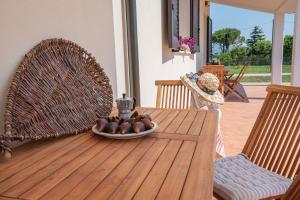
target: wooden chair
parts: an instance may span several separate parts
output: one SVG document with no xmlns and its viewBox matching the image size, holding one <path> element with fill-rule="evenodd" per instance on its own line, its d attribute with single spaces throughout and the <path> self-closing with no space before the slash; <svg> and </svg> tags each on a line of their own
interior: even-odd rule
<svg viewBox="0 0 300 200">
<path fill-rule="evenodd" d="M 285 86 L 277 85 L 270 85 L 267 89 L 268 94 L 248 139 L 243 149 L 242 153 L 248 157 L 251 162 L 258 166 L 266 169 L 277 174 L 290 179 L 294 181 L 285 194 L 273 197 L 269 197 L 266 199 L 271 199 L 300 200 L 300 87 Z"/>
<path fill-rule="evenodd" d="M 224 68 L 224 65 L 205 65 L 201 68 L 209 68 L 222 69 Z"/>
<path fill-rule="evenodd" d="M 224 78 L 226 74 L 224 70 L 223 71 L 224 67 L 225 66 L 219 65 L 214 65 L 210 66 L 204 66 L 201 70 L 202 73 L 211 73 L 217 76 L 220 82 L 219 88 L 220 92 L 224 95 Z"/>
<path fill-rule="evenodd" d="M 299 200 L 300 198 L 300 172 L 297 173 L 298 175 L 293 182 L 293 183 L 287 192 L 282 199 L 285 200 Z"/>
<path fill-rule="evenodd" d="M 227 88 L 227 91 L 226 91 L 224 96 L 226 100 L 231 94 L 232 94 L 236 96 L 243 101 L 247 100 L 246 99 L 243 95 L 239 93 L 236 89 L 240 83 L 243 78 L 246 71 L 248 67 L 248 65 L 244 65 L 237 77 L 234 79 L 226 79 L 225 77 L 224 84 L 225 88 Z"/>
<path fill-rule="evenodd" d="M 159 108 L 183 109 L 189 109 L 190 105 L 191 93 L 189 89 L 185 87 L 181 81 L 182 80 L 156 80 L 155 83 L 157 90 L 156 107 Z"/>
</svg>

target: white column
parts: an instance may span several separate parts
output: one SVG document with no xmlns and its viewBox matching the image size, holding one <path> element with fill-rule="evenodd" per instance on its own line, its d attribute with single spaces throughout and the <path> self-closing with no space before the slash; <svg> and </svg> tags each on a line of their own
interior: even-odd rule
<svg viewBox="0 0 300 200">
<path fill-rule="evenodd" d="M 272 83 L 275 84 L 281 84 L 282 82 L 282 71 L 283 51 L 283 44 L 284 40 L 283 36 L 284 28 L 284 13 L 275 13 L 274 15 L 273 34 L 273 41 L 272 46 L 273 44 L 272 51 Z"/>
<path fill-rule="evenodd" d="M 295 86 L 300 86 L 300 23 L 300 0 L 297 0 L 297 5 L 295 17 L 294 22 L 294 27 L 293 46 L 293 51 L 292 68 L 292 85 Z"/>
</svg>

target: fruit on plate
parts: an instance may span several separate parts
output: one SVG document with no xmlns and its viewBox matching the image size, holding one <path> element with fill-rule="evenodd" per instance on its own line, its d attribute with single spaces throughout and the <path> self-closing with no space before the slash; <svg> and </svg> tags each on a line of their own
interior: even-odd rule
<svg viewBox="0 0 300 200">
<path fill-rule="evenodd" d="M 150 118 L 143 118 L 141 121 L 143 124 L 146 130 L 151 129 L 152 128 L 152 124 L 150 120 L 148 119 Z"/>
<path fill-rule="evenodd" d="M 146 118 L 150 120 L 151 122 L 152 120 L 152 119 L 150 115 L 149 114 L 145 114 L 144 113 L 143 118 Z"/>
<path fill-rule="evenodd" d="M 139 113 L 138 115 L 138 111 L 134 111 L 132 115 L 131 114 L 131 118 L 135 118 L 138 117 Z"/>
<path fill-rule="evenodd" d="M 152 117 L 148 114 L 144 114 L 140 115 L 136 110 L 132 115 L 130 119 L 125 120 L 118 117 L 113 117 L 101 118 L 97 120 L 97 126 L 98 131 L 108 133 L 114 134 L 118 133 L 122 134 L 139 133 L 153 128 Z"/>
<path fill-rule="evenodd" d="M 116 122 L 110 121 L 112 122 L 109 122 L 106 126 L 104 130 L 104 132 L 115 134 L 117 133 L 119 126 L 120 125 Z"/>
<path fill-rule="evenodd" d="M 132 131 L 132 127 L 131 123 L 127 122 L 124 122 L 120 124 L 119 129 L 120 133 L 123 134 L 131 133 Z"/>
<path fill-rule="evenodd" d="M 136 134 L 137 133 L 145 131 L 145 126 L 143 122 L 138 121 L 138 122 L 133 123 L 133 130 Z"/>
<path fill-rule="evenodd" d="M 99 131 L 103 131 L 108 123 L 108 120 L 104 118 L 100 118 L 102 119 L 98 119 L 96 122 L 97 124 L 97 128 Z"/>
</svg>

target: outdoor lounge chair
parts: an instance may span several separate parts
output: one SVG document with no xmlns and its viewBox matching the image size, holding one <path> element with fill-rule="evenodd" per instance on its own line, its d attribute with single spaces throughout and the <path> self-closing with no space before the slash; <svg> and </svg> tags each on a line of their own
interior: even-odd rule
<svg viewBox="0 0 300 200">
<path fill-rule="evenodd" d="M 109 115 L 112 109 L 112 89 L 108 78 L 103 70 L 93 57 L 85 50 L 73 42 L 60 39 L 50 39 L 43 41 L 32 49 L 25 57 L 19 66 L 13 80 L 9 91 L 5 114 L 5 132 L 0 134 L 0 150 L 4 151 L 7 157 L 11 157 L 11 142 L 19 140 L 37 140 L 60 136 L 64 135 L 77 134 L 86 130 L 90 129 L 98 117 Z"/>
<path fill-rule="evenodd" d="M 267 89 L 268 94 L 254 126 L 241 154 L 236 156 L 227 157 L 216 160 L 215 165 L 214 193 L 221 199 L 232 200 L 278 199 L 295 200 L 300 200 L 300 88 L 296 87 L 275 85 L 270 85 Z"/>
<path fill-rule="evenodd" d="M 191 93 L 188 88 L 186 88 L 183 84 L 181 80 L 157 80 L 156 79 L 155 84 L 157 88 L 156 107 L 157 108 L 163 108 L 184 109 L 189 109 L 190 105 Z"/>
<path fill-rule="evenodd" d="M 244 96 L 237 91 L 237 87 L 238 87 L 240 83 L 243 78 L 246 71 L 248 67 L 248 65 L 244 65 L 241 70 L 237 77 L 236 76 L 233 80 L 233 75 L 231 75 L 228 77 L 226 78 L 225 76 L 224 85 L 227 90 L 224 96 L 226 100 L 230 95 L 234 95 L 243 101 L 245 101 L 246 100 Z"/>
</svg>

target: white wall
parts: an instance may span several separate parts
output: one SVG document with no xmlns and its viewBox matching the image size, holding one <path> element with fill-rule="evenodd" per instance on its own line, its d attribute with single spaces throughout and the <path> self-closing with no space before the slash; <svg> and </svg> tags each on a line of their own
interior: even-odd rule
<svg viewBox="0 0 300 200">
<path fill-rule="evenodd" d="M 1 0 L 0 3 L 0 95 L 0 131 L 2 131 L 5 100 L 10 82 L 18 65 L 26 53 L 35 45 L 44 39 L 53 38 L 63 38 L 74 41 L 91 53 L 101 65 L 109 77 L 114 91 L 117 90 L 116 78 L 115 37 L 119 34 L 114 34 L 114 24 L 113 20 L 120 19 L 116 14 L 113 18 L 113 4 L 112 0 Z M 121 9 L 116 6 L 116 10 Z"/>
<path fill-rule="evenodd" d="M 190 72 L 197 72 L 197 64 L 201 64 L 203 61 L 205 53 L 202 47 L 202 52 L 194 55 L 185 55 L 185 56 L 174 53 L 168 48 L 167 31 L 167 15 L 166 0 L 137 0 L 137 18 L 139 61 L 140 88 L 141 102 L 141 106 L 155 106 L 156 91 L 155 84 L 155 80 L 171 80 L 173 79 L 178 80 L 182 74 Z M 206 27 L 204 30 L 204 24 L 200 24 L 202 28 L 200 38 L 204 38 L 202 36 L 206 31 Z M 201 0 L 201 6 L 204 6 L 204 1 Z M 200 17 L 204 17 L 204 12 L 202 12 Z M 202 39 L 199 43 L 206 42 Z"/>
<path fill-rule="evenodd" d="M 116 64 L 115 62 L 116 70 L 116 85 L 117 89 L 115 93 L 115 97 L 121 97 L 123 93 L 126 93 L 126 89 L 125 62 L 125 54 L 124 39 L 124 35 L 123 31 L 125 27 L 123 27 L 123 20 L 122 7 L 122 1 L 124 0 L 113 0 L 113 11 L 114 23 L 113 21 L 114 29 L 114 33 L 115 53 L 115 58 Z"/>
</svg>

